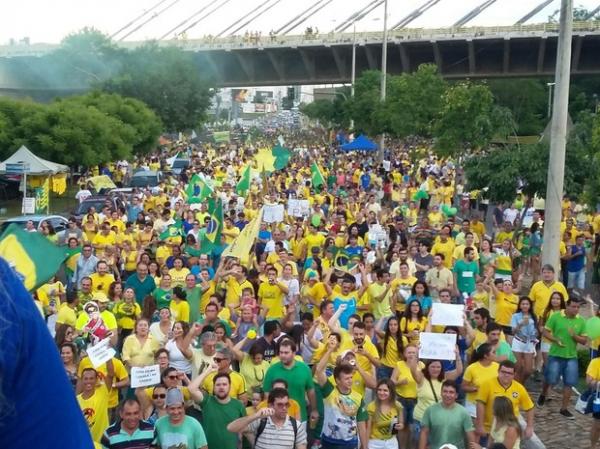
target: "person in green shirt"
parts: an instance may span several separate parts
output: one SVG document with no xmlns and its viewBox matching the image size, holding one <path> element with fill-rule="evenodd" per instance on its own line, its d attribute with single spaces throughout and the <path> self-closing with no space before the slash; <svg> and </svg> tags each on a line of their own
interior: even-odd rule
<svg viewBox="0 0 600 449">
<path fill-rule="evenodd" d="M 458 395 L 457 386 L 454 380 L 446 380 L 442 383 L 441 402 L 436 403 L 427 408 L 421 421 L 421 429 L 418 449 L 426 449 L 427 447 L 438 448 L 451 444 L 458 449 L 465 449 L 471 446 L 469 445 L 476 442 L 475 429 L 471 418 L 468 411 L 461 405 L 456 402 Z"/>
<path fill-rule="evenodd" d="M 456 262 L 453 269 L 456 288 L 461 295 L 466 293 L 469 297 L 476 289 L 476 279 L 479 274 L 479 264 L 474 261 L 474 250 L 471 246 L 464 249 L 464 258 Z"/>
<path fill-rule="evenodd" d="M 509 360 L 514 363 L 516 362 L 516 358 L 513 353 L 510 345 L 505 340 L 501 340 L 502 328 L 501 326 L 495 323 L 489 323 L 486 328 L 487 341 L 492 347 L 494 357 L 494 361 L 499 362 L 506 360 Z"/>
<path fill-rule="evenodd" d="M 562 376 L 563 381 L 562 404 L 559 413 L 568 418 L 573 418 L 572 414 L 568 409 L 572 392 L 572 387 L 576 386 L 579 380 L 577 344 L 587 345 L 587 338 L 585 334 L 585 321 L 579 314 L 580 302 L 573 299 L 568 299 L 564 313 L 554 313 L 548 320 L 543 331 L 543 336 L 552 341 L 544 374 L 545 378 L 541 394 L 537 401 L 538 406 L 542 406 L 545 402 L 546 395 L 550 386 L 557 385 Z"/>
<path fill-rule="evenodd" d="M 246 415 L 246 408 L 242 402 L 230 397 L 231 380 L 228 373 L 218 373 L 218 366 L 213 363 L 188 385 L 191 398 L 202 407 L 202 425 L 205 431 L 208 448 L 233 449 L 238 449 L 238 434 L 226 430 L 228 424 Z M 213 373 L 213 396 L 200 389 L 207 377 Z"/>
<path fill-rule="evenodd" d="M 196 279 L 195 275 L 190 273 L 186 276 L 185 281 L 185 286 L 184 290 L 187 295 L 187 302 L 189 303 L 190 311 L 190 323 L 194 323 L 199 321 L 201 317 L 200 302 L 202 291 L 200 287 L 196 286 Z"/>
<path fill-rule="evenodd" d="M 283 338 L 279 344 L 279 357 L 280 361 L 271 365 L 265 374 L 263 385 L 263 389 L 267 395 L 271 391 L 273 382 L 278 379 L 284 379 L 288 384 L 288 391 L 291 398 L 298 402 L 301 412 L 301 421 L 306 422 L 308 417 L 306 396 L 309 399 L 311 411 L 310 417 L 312 422 L 317 422 L 319 417 L 317 406 L 316 395 L 311 370 L 304 362 L 295 359 L 297 348 L 296 343 L 288 338 Z"/>
<path fill-rule="evenodd" d="M 160 286 L 154 290 L 153 295 L 156 301 L 157 305 L 157 310 L 164 308 L 168 308 L 170 304 L 171 300 L 173 296 L 173 291 L 171 285 L 171 275 L 164 273 L 160 280 Z"/>
</svg>

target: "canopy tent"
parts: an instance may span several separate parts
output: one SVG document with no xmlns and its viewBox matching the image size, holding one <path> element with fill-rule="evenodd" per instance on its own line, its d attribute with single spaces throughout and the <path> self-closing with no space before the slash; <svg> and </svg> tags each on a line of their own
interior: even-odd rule
<svg viewBox="0 0 600 449">
<path fill-rule="evenodd" d="M 14 164 L 25 163 L 29 165 L 29 170 L 27 174 L 32 176 L 39 175 L 49 176 L 69 172 L 69 168 L 68 166 L 48 161 L 37 156 L 33 153 L 25 146 L 21 146 L 14 154 L 4 161 L 0 163 L 0 173 L 6 173 L 6 164 Z"/>
<path fill-rule="evenodd" d="M 346 152 L 353 151 L 377 151 L 377 145 L 373 142 L 363 135 L 359 135 L 356 139 L 349 143 L 341 145 L 341 149 Z"/>
</svg>

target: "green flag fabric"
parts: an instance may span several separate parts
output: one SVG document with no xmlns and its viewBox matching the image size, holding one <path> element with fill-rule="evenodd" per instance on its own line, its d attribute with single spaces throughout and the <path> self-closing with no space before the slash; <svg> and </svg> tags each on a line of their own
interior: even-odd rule
<svg viewBox="0 0 600 449">
<path fill-rule="evenodd" d="M 190 204 L 200 203 L 204 201 L 213 194 L 213 190 L 210 186 L 205 179 L 196 174 L 194 174 L 189 182 L 185 192 L 187 196 L 187 203 Z"/>
<path fill-rule="evenodd" d="M 238 195 L 245 195 L 248 190 L 250 189 L 251 175 L 251 169 L 249 165 L 247 165 L 239 181 L 236 186 L 236 191 Z"/>
<path fill-rule="evenodd" d="M 170 238 L 176 237 L 181 235 L 181 227 L 176 223 L 171 225 L 170 225 L 159 235 L 159 239 L 162 240 L 166 240 Z"/>
<path fill-rule="evenodd" d="M 7 260 L 9 264 L 15 271 L 29 291 L 35 290 L 54 276 L 67 256 L 65 250 L 55 245 L 40 233 L 35 232 L 31 233 L 26 231 L 16 224 L 11 224 L 0 237 L 0 256 Z"/>
<path fill-rule="evenodd" d="M 314 161 L 311 166 L 311 179 L 312 185 L 314 188 L 318 188 L 320 186 L 325 185 L 325 180 L 318 166 Z"/>
<path fill-rule="evenodd" d="M 275 158 L 273 165 L 276 170 L 281 170 L 287 166 L 291 157 L 291 152 L 286 148 L 280 145 L 276 145 L 272 150 L 272 153 Z"/>
<path fill-rule="evenodd" d="M 220 143 L 229 143 L 230 141 L 230 132 L 228 131 L 220 131 L 216 132 L 213 132 L 213 136 L 215 143 L 219 144 Z"/>
<path fill-rule="evenodd" d="M 210 215 L 210 219 L 207 225 L 206 232 L 201 241 L 200 250 L 202 254 L 207 254 L 220 245 L 221 235 L 223 227 L 223 212 L 222 201 L 218 198 L 216 199 L 212 198 L 209 199 L 208 212 Z"/>
</svg>

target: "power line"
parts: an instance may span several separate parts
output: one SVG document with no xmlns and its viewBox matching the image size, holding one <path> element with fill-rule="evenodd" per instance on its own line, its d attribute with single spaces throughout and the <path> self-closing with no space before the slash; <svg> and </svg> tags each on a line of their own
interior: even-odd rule
<svg viewBox="0 0 600 449">
<path fill-rule="evenodd" d="M 124 36 L 119 39 L 119 41 L 122 41 L 129 36 L 140 29 L 152 20 L 158 17 L 163 13 L 179 2 L 181 0 L 174 0 L 174 1 L 158 12 L 155 12 L 151 17 L 146 20 L 129 32 Z"/>
<path fill-rule="evenodd" d="M 351 24 L 356 21 L 363 12 L 364 11 L 372 5 L 377 3 L 380 0 L 372 0 L 371 3 L 357 11 L 356 11 L 340 24 L 332 30 L 332 32 L 336 32 L 345 25 L 349 23 Z"/>
<path fill-rule="evenodd" d="M 234 36 L 237 32 L 257 18 L 259 16 L 263 14 L 278 4 L 281 0 L 276 0 L 276 1 L 260 12 L 260 14 L 248 20 L 241 25 L 230 33 L 229 36 Z"/>
<path fill-rule="evenodd" d="M 403 28 L 420 16 L 432 7 L 442 0 L 428 0 L 427 2 L 407 15 L 394 25 L 392 27 L 393 30 Z"/>
<path fill-rule="evenodd" d="M 520 25 L 525 23 L 541 11 L 547 6 L 555 0 L 544 0 L 533 9 L 515 23 L 515 25 Z"/>
<path fill-rule="evenodd" d="M 203 15 L 190 25 L 177 34 L 180 35 L 186 32 L 190 29 L 194 27 L 203 20 L 208 17 L 231 1 L 232 0 L 225 0 L 210 11 Z"/>
<path fill-rule="evenodd" d="M 286 34 L 296 28 L 307 20 L 333 1 L 334 0 L 327 0 L 326 2 L 322 4 L 303 18 L 298 22 L 297 22 L 287 30 L 284 34 Z"/>
<path fill-rule="evenodd" d="M 379 1 L 375 4 L 369 7 L 365 10 L 355 19 L 351 22 L 338 29 L 338 32 L 343 32 L 348 28 L 353 25 L 352 24 L 361 20 L 365 17 L 371 12 L 383 4 L 385 0 L 377 0 Z"/>
<path fill-rule="evenodd" d="M 233 27 L 237 25 L 239 22 L 243 20 L 248 16 L 253 14 L 260 9 L 265 5 L 271 1 L 272 0 L 265 0 L 265 1 L 261 3 L 256 7 L 249 12 L 245 13 L 244 13 L 242 17 L 237 19 L 231 24 L 214 36 L 218 38 L 224 34 Z"/>
<path fill-rule="evenodd" d="M 465 25 L 494 3 L 497 1 L 495 0 L 487 0 L 472 10 L 456 22 L 452 27 L 461 27 Z"/>
<path fill-rule="evenodd" d="M 212 0 L 206 5 L 195 12 L 187 18 L 168 31 L 162 36 L 158 40 L 162 40 L 169 36 L 180 27 L 184 25 L 207 9 L 214 4 L 220 1 L 221 0 Z"/>
<path fill-rule="evenodd" d="M 168 0 L 160 0 L 159 2 L 154 5 L 149 9 L 145 11 L 141 14 L 112 34 L 109 38 L 112 39 L 121 32 L 133 25 L 136 22 L 142 18 L 156 8 L 167 1 Z"/>
</svg>

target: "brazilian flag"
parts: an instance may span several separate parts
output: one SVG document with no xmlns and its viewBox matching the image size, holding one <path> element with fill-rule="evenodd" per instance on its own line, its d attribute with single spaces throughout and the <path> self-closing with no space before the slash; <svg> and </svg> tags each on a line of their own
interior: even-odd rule
<svg viewBox="0 0 600 449">
<path fill-rule="evenodd" d="M 24 230 L 17 224 L 11 224 L 0 237 L 0 256 L 8 261 L 29 291 L 35 290 L 56 274 L 66 257 L 65 251 L 52 243 L 42 234 L 35 232 L 31 233 Z"/>
<path fill-rule="evenodd" d="M 77 261 L 81 254 L 82 248 L 81 246 L 78 246 L 74 248 L 67 247 L 65 250 L 65 254 L 66 258 L 65 263 L 65 269 L 66 273 L 70 278 L 74 274 L 76 267 Z"/>
<path fill-rule="evenodd" d="M 187 186 L 186 191 L 187 199 L 187 203 L 191 204 L 200 203 L 205 200 L 212 195 L 213 191 L 211 187 L 207 183 L 207 182 L 198 175 L 194 174 Z"/>
<path fill-rule="evenodd" d="M 212 198 L 209 200 L 208 211 L 210 215 L 210 219 L 207 225 L 206 232 L 201 242 L 201 254 L 209 254 L 214 248 L 220 246 L 221 235 L 223 227 L 223 213 L 222 200 Z"/>
<path fill-rule="evenodd" d="M 168 239 L 171 238 L 177 237 L 182 235 L 181 228 L 177 223 L 170 225 L 159 235 L 159 239 L 163 241 Z"/>
</svg>

